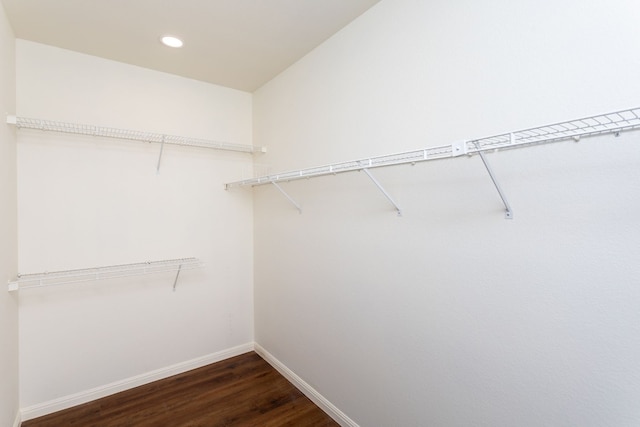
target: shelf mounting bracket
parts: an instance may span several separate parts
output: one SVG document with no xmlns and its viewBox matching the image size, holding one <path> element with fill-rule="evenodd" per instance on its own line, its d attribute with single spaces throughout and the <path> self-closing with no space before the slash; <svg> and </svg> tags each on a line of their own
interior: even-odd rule
<svg viewBox="0 0 640 427">
<path fill-rule="evenodd" d="M 181 263 L 178 267 L 178 268 L 175 279 L 174 278 L 173 288 L 173 292 L 175 292 L 178 280 L 182 266 L 182 264 Z"/>
<path fill-rule="evenodd" d="M 400 208 L 397 204 L 384 188 L 375 178 L 368 169 L 369 168 L 363 168 L 362 171 L 364 171 L 367 175 L 381 192 L 382 192 L 389 202 L 393 205 L 397 212 L 397 216 L 402 216 L 402 212 Z"/>
<path fill-rule="evenodd" d="M 157 174 L 159 174 L 159 171 L 161 163 L 162 156 L 163 154 L 163 150 L 165 142 L 165 135 L 162 135 L 162 137 L 159 155 L 157 164 L 156 173 Z"/>
<path fill-rule="evenodd" d="M 491 167 L 478 143 L 476 141 L 475 146 L 476 144 L 477 151 L 495 187 L 505 207 L 505 219 L 513 219 L 513 213 L 509 203 L 497 180 L 494 175 Z"/>
<path fill-rule="evenodd" d="M 301 215 L 302 211 L 302 210 L 300 206 L 289 194 L 284 191 L 284 189 L 274 181 L 270 182 L 291 202 L 296 208 Z"/>
</svg>

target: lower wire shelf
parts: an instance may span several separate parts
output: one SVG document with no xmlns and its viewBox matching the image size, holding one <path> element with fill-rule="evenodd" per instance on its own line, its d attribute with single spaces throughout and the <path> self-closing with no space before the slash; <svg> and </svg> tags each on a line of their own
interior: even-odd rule
<svg viewBox="0 0 640 427">
<path fill-rule="evenodd" d="M 170 272 L 175 272 L 176 276 L 173 285 L 173 289 L 175 289 L 180 272 L 184 270 L 188 270 L 200 268 L 204 265 L 199 259 L 191 257 L 167 260 L 145 262 L 70 270 L 50 272 L 26 274 L 18 274 L 16 279 L 8 283 L 8 289 L 10 292 L 25 289 L 40 287 L 51 286 L 116 278 L 128 277 Z"/>
</svg>

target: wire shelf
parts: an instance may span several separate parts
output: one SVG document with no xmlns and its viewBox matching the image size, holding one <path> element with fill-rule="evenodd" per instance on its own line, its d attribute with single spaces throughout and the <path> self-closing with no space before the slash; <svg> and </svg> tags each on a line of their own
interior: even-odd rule
<svg viewBox="0 0 640 427">
<path fill-rule="evenodd" d="M 99 267 L 40 273 L 20 274 L 14 281 L 10 281 L 8 286 L 10 291 L 14 291 L 22 289 L 51 286 L 108 279 L 128 277 L 169 272 L 174 272 L 178 273 L 181 271 L 199 268 L 203 266 L 202 262 L 196 258 L 181 258 L 176 259 Z"/>
<path fill-rule="evenodd" d="M 265 152 L 264 147 L 255 147 L 251 145 L 235 144 L 226 142 L 216 141 L 144 131 L 122 129 L 84 124 L 70 123 L 57 121 L 11 116 L 7 116 L 7 123 L 16 125 L 19 129 L 30 129 L 99 137 L 144 142 L 196 147 L 221 150 L 251 153 L 260 152 Z"/>
<path fill-rule="evenodd" d="M 339 163 L 263 176 L 232 182 L 225 184 L 226 189 L 247 186 L 256 186 L 280 182 L 367 169 L 372 168 L 414 163 L 476 154 L 487 151 L 516 148 L 525 146 L 579 139 L 585 137 L 623 132 L 640 128 L 640 107 L 556 123 L 543 126 L 445 145 Z"/>
<path fill-rule="evenodd" d="M 508 148 L 527 145 L 557 142 L 571 139 L 578 140 L 583 137 L 614 133 L 636 129 L 640 127 L 640 108 L 635 108 L 610 113 L 562 122 L 539 127 L 502 134 L 490 137 L 467 141 L 467 152 L 472 153 L 481 150 L 483 151 Z"/>
</svg>

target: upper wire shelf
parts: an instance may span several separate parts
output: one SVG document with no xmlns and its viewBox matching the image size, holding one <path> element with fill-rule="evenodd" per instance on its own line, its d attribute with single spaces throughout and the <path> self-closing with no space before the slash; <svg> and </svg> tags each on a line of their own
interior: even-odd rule
<svg viewBox="0 0 640 427">
<path fill-rule="evenodd" d="M 194 138 L 190 137 L 170 135 L 160 133 L 143 131 L 122 129 L 84 124 L 71 123 L 41 119 L 20 117 L 9 115 L 7 118 L 7 123 L 16 125 L 19 128 L 40 130 L 117 139 L 144 142 L 197 147 L 230 151 L 253 153 L 258 152 L 266 152 L 265 147 L 255 147 L 251 145 L 238 144 Z"/>
<path fill-rule="evenodd" d="M 570 140 L 578 140 L 584 137 L 621 132 L 640 128 L 640 107 L 638 107 L 548 125 L 445 145 L 426 148 L 387 155 L 373 157 L 298 170 L 285 172 L 232 182 L 225 184 L 226 189 L 245 186 L 256 186 L 294 180 L 387 166 L 406 164 L 449 158 L 465 155 L 481 154 L 481 152 L 506 149 Z"/>
<path fill-rule="evenodd" d="M 614 133 L 640 128 L 640 107 L 614 112 L 537 127 L 475 140 L 467 141 L 467 152 L 472 153 L 478 151 L 483 151 L 508 148 L 516 146 L 564 141 L 569 139 L 578 140 L 583 137 Z"/>
<path fill-rule="evenodd" d="M 181 271 L 199 268 L 203 266 L 202 262 L 195 257 L 175 259 L 99 267 L 50 272 L 27 274 L 19 274 L 15 280 L 9 282 L 8 287 L 8 291 L 16 291 L 22 289 L 59 285 L 91 281 L 144 275 L 169 272 L 176 272 L 178 275 Z M 177 274 L 174 283 L 174 290 L 177 280 Z"/>
</svg>

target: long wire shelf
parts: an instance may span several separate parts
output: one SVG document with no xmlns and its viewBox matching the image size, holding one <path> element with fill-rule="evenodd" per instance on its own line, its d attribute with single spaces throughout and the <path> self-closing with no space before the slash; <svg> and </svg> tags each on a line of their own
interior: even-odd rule
<svg viewBox="0 0 640 427">
<path fill-rule="evenodd" d="M 15 280 L 9 282 L 8 287 L 8 291 L 15 291 L 23 289 L 51 286 L 108 279 L 128 277 L 170 272 L 176 272 L 176 277 L 174 283 L 174 290 L 176 285 L 179 273 L 182 271 L 200 268 L 204 265 L 199 259 L 191 257 L 192 258 L 185 258 L 108 266 L 40 273 L 19 274 Z"/>
<path fill-rule="evenodd" d="M 487 151 L 491 151 L 516 148 L 533 145 L 571 140 L 578 140 L 584 137 L 607 134 L 616 134 L 623 131 L 640 129 L 640 107 L 572 120 L 542 126 L 444 145 L 437 146 L 387 155 L 365 158 L 304 169 L 273 174 L 237 181 L 224 184 L 226 189 L 247 186 L 257 186 L 295 180 L 369 169 L 381 167 L 422 162 L 449 158 L 465 155 L 480 154 Z"/>
<path fill-rule="evenodd" d="M 174 145 L 196 147 L 220 150 L 253 153 L 266 151 L 265 147 L 256 147 L 251 145 L 239 144 L 158 133 L 143 131 L 122 129 L 84 124 L 72 123 L 34 118 L 19 117 L 10 115 L 7 118 L 7 123 L 15 125 L 18 129 L 30 129 L 99 137 L 133 141 Z"/>
</svg>

